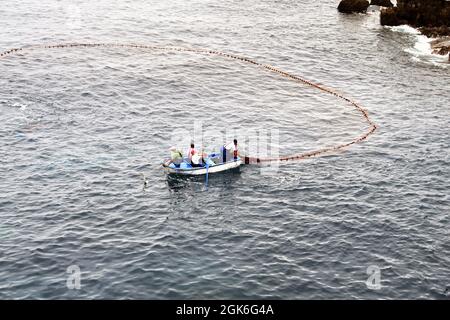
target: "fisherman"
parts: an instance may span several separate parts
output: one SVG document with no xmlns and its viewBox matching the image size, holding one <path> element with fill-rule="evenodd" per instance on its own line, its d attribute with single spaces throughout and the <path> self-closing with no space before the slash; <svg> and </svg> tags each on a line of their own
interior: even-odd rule
<svg viewBox="0 0 450 320">
<path fill-rule="evenodd" d="M 182 163 L 183 159 L 182 153 L 177 149 L 174 146 L 169 149 L 171 153 L 171 162 L 178 166 Z"/>
<path fill-rule="evenodd" d="M 205 154 L 203 152 L 199 153 L 195 147 L 194 143 L 191 143 L 188 151 L 188 155 L 189 161 L 192 167 L 202 167 L 205 162 L 204 159 Z"/>
<path fill-rule="evenodd" d="M 195 148 L 195 146 L 193 142 L 191 142 L 190 147 L 187 152 L 189 161 L 192 162 L 192 156 L 198 153 L 198 152 Z"/>
<path fill-rule="evenodd" d="M 202 167 L 202 158 L 198 152 L 196 153 L 194 153 L 191 158 L 191 166 L 194 167 Z"/>
<path fill-rule="evenodd" d="M 234 160 L 236 161 L 238 158 L 238 152 L 237 143 L 237 139 L 235 139 L 233 140 L 234 148 L 233 152 Z"/>
<path fill-rule="evenodd" d="M 237 160 L 237 140 L 235 139 L 234 138 L 233 143 L 227 143 L 222 146 L 220 150 L 222 157 L 222 162 L 225 163 L 232 160 L 232 159 Z"/>
</svg>

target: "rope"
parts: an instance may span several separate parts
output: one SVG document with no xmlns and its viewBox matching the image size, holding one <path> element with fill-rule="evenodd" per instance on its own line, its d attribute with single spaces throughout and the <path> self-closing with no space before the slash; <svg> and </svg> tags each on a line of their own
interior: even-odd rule
<svg viewBox="0 0 450 320">
<path fill-rule="evenodd" d="M 367 111 L 356 102 L 348 98 L 334 90 L 286 72 L 267 64 L 263 64 L 248 58 L 213 50 L 190 48 L 157 46 L 138 44 L 104 43 L 60 43 L 62 44 L 44 45 L 34 45 L 23 47 L 10 49 L 0 53 L 0 59 L 7 57 L 7 56 L 34 50 L 45 49 L 70 48 L 91 47 L 122 48 L 130 48 L 145 49 L 163 51 L 189 52 L 194 53 L 221 56 L 254 65 L 287 78 L 298 83 L 305 84 L 341 99 L 349 103 L 358 110 L 369 125 L 369 129 L 363 134 L 346 143 L 341 144 L 326 148 L 317 149 L 313 151 L 276 158 L 260 158 L 247 156 L 243 156 L 246 164 L 251 163 L 256 163 L 276 161 L 301 160 L 340 150 L 367 139 L 377 128 L 376 124 L 370 119 Z"/>
<path fill-rule="evenodd" d="M 208 174 L 209 165 L 210 164 L 206 163 L 206 172 L 205 183 L 205 187 L 207 191 L 208 189 L 208 180 L 209 172 Z"/>
</svg>

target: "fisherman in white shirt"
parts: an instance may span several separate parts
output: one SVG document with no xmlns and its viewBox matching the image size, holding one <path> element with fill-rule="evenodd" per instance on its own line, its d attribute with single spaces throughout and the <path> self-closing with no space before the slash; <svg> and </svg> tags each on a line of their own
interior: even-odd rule
<svg viewBox="0 0 450 320">
<path fill-rule="evenodd" d="M 233 143 L 228 143 L 221 147 L 222 161 L 224 163 L 234 160 L 237 160 L 238 155 L 237 144 L 237 139 L 235 139 L 234 138 Z"/>
</svg>

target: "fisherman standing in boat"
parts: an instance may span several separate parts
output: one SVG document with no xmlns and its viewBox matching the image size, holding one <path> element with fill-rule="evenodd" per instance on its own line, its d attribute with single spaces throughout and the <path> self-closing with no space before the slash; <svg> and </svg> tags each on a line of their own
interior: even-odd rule
<svg viewBox="0 0 450 320">
<path fill-rule="evenodd" d="M 233 152 L 234 160 L 236 161 L 238 158 L 238 152 L 237 143 L 237 139 L 235 139 L 233 140 L 234 148 Z"/>
<path fill-rule="evenodd" d="M 195 149 L 195 146 L 193 142 L 191 142 L 190 147 L 187 152 L 188 156 L 189 162 L 192 162 L 192 156 L 196 154 L 197 153 L 199 152 Z"/>
<path fill-rule="evenodd" d="M 233 142 L 234 143 L 228 143 L 222 146 L 220 151 L 222 156 L 222 162 L 225 163 L 233 160 L 234 159 L 236 161 L 238 157 L 237 140 L 238 139 L 234 139 Z"/>
</svg>

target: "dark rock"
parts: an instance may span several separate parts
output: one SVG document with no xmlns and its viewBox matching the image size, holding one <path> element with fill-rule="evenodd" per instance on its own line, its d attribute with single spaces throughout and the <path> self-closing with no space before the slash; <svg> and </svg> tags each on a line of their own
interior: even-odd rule
<svg viewBox="0 0 450 320">
<path fill-rule="evenodd" d="M 419 28 L 422 34 L 426 35 L 427 37 L 434 38 L 446 36 L 450 36 L 450 27 L 442 26 L 440 27 L 423 27 Z"/>
<path fill-rule="evenodd" d="M 371 0 L 370 6 L 371 5 L 376 5 L 386 7 L 393 7 L 393 5 L 391 1 L 389 0 Z"/>
<path fill-rule="evenodd" d="M 446 55 L 450 53 L 450 46 L 446 46 L 448 47 L 442 47 L 438 49 L 433 50 L 433 54 Z"/>
<path fill-rule="evenodd" d="M 397 25 L 405 23 L 415 27 L 438 27 L 445 26 L 450 27 L 450 1 L 442 0 L 397 0 L 397 7 L 390 8 L 382 10 L 381 15 L 381 21 L 383 25 Z"/>
<path fill-rule="evenodd" d="M 449 55 L 450 62 L 450 1 L 442 0 L 397 0 L 397 7 L 392 7 L 381 10 L 380 21 L 381 25 L 394 26 L 407 24 L 417 28 L 425 35 L 433 38 L 442 37 L 431 42 L 431 46 L 434 54 Z M 372 4 L 376 1 L 372 0 Z"/>
<path fill-rule="evenodd" d="M 381 10 L 380 17 L 380 21 L 381 25 L 390 26 L 397 26 L 402 24 L 406 21 L 400 19 L 398 16 L 397 8 L 389 8 Z"/>
<path fill-rule="evenodd" d="M 343 0 L 339 3 L 338 10 L 339 12 L 346 13 L 365 13 L 370 5 L 368 1 L 364 0 Z"/>
<path fill-rule="evenodd" d="M 445 55 L 450 54 L 450 37 L 446 37 L 438 39 L 431 41 L 431 43 L 430 44 L 434 54 L 436 54 Z"/>
</svg>

